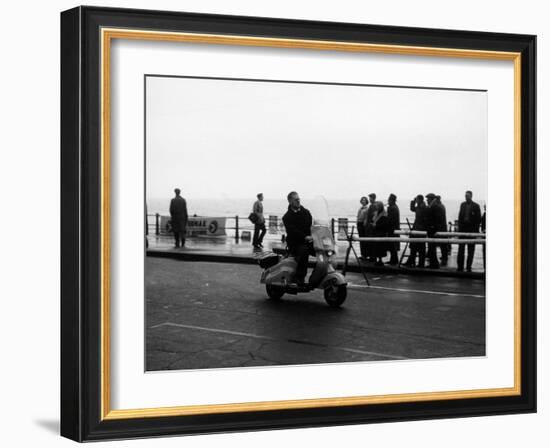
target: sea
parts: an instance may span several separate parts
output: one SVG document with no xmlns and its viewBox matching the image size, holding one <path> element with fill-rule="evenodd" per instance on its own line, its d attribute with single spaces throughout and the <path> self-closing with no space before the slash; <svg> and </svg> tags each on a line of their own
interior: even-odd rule
<svg viewBox="0 0 550 448">
<path fill-rule="evenodd" d="M 247 218 L 256 199 L 240 199 L 186 198 L 189 216 L 225 217 L 230 218 L 237 216 L 241 218 Z M 329 218 L 346 218 L 351 221 L 355 221 L 360 204 L 358 199 L 325 199 Z M 271 215 L 281 218 L 287 210 L 288 204 L 286 198 L 280 199 L 265 198 L 263 202 L 265 218 Z M 148 214 L 153 215 L 157 213 L 161 215 L 169 215 L 170 198 L 148 198 L 147 203 Z M 458 213 L 462 200 L 444 200 L 447 216 L 447 222 L 455 222 L 458 218 Z M 400 210 L 401 223 L 406 226 L 407 218 L 412 225 L 414 221 L 414 213 L 409 210 L 410 200 L 396 202 Z M 301 202 L 304 207 L 309 209 L 315 218 L 314 210 L 319 209 L 319 198 L 302 198 Z M 485 200 L 476 200 L 482 208 L 485 204 Z"/>
</svg>

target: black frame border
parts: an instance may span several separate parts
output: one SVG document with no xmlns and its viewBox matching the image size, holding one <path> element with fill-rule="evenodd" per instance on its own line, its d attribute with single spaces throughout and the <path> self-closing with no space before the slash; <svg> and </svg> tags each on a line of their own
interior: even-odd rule
<svg viewBox="0 0 550 448">
<path fill-rule="evenodd" d="M 77 441 L 113 439 L 306 427 L 536 412 L 536 219 L 536 36 L 526 35 L 293 20 L 95 7 L 78 7 L 61 13 L 61 327 L 61 435 Z M 521 395 L 515 396 L 285 410 L 113 420 L 101 420 L 101 178 L 100 106 L 101 102 L 101 52 L 100 31 L 102 27 L 300 39 L 305 39 L 512 52 L 521 53 L 521 314 Z"/>
</svg>

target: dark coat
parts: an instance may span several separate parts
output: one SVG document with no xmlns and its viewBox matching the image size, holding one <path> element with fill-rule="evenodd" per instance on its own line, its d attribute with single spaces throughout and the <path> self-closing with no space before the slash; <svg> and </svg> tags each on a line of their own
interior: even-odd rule
<svg viewBox="0 0 550 448">
<path fill-rule="evenodd" d="M 186 231 L 187 223 L 188 219 L 188 215 L 186 202 L 184 198 L 180 196 L 177 196 L 171 200 L 170 205 L 171 224 L 173 232 L 181 233 Z"/>
<path fill-rule="evenodd" d="M 410 206 L 411 211 L 415 213 L 415 219 L 412 230 L 416 230 L 423 231 L 427 230 L 427 225 L 426 221 L 428 210 L 428 208 L 423 201 L 419 206 L 415 202 L 411 202 L 411 208 Z"/>
<path fill-rule="evenodd" d="M 389 220 L 387 215 L 379 217 L 376 221 L 373 222 L 373 236 L 378 237 L 387 237 L 390 230 L 389 227 Z M 374 252 L 376 257 L 380 257 L 382 258 L 386 256 L 389 249 L 389 243 L 385 242 L 375 242 L 374 245 Z"/>
<path fill-rule="evenodd" d="M 311 235 L 312 216 L 308 210 L 301 206 L 298 211 L 294 211 L 289 207 L 282 219 L 287 233 L 287 244 L 291 252 L 295 251 L 295 249 L 302 245 L 306 244 L 305 237 Z"/>
<path fill-rule="evenodd" d="M 396 204 L 392 204 L 387 206 L 387 211 L 388 225 L 389 235 L 394 237 L 393 230 L 400 230 L 400 212 L 399 208 Z"/>
<path fill-rule="evenodd" d="M 434 201 L 430 205 L 427 209 L 426 218 L 426 228 L 429 236 L 433 236 L 437 232 L 441 231 L 442 232 L 446 231 L 446 213 L 445 209 L 443 205 Z"/>
<path fill-rule="evenodd" d="M 470 212 L 468 217 L 466 212 L 467 206 L 467 202 L 463 202 L 460 207 L 458 219 L 459 232 L 479 232 L 479 228 L 481 223 L 481 211 L 480 207 L 477 203 L 472 201 L 470 204 Z"/>
</svg>

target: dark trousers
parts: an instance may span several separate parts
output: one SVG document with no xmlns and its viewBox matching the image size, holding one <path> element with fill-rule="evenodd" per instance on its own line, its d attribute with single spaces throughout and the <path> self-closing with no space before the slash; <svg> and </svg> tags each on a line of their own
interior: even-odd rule
<svg viewBox="0 0 550 448">
<path fill-rule="evenodd" d="M 465 245 L 468 248 L 467 253 L 467 257 L 466 264 L 467 270 L 471 270 L 473 260 L 475 251 L 475 244 L 460 244 L 459 246 L 457 258 L 457 267 L 460 271 L 464 269 L 464 261 Z"/>
<path fill-rule="evenodd" d="M 437 258 L 437 246 L 440 244 L 434 243 L 429 243 L 428 246 L 428 254 L 429 264 L 431 268 L 439 267 L 439 262 Z"/>
<path fill-rule="evenodd" d="M 436 243 L 428 243 L 428 254 L 429 263 L 430 267 L 435 268 L 439 268 L 439 262 L 437 258 L 437 247 L 442 245 Z M 428 237 L 431 238 L 435 238 L 435 233 L 433 232 L 428 232 Z"/>
<path fill-rule="evenodd" d="M 304 282 L 307 272 L 308 259 L 310 254 L 314 254 L 312 245 L 304 244 L 300 245 L 292 248 L 290 250 L 291 255 L 294 256 L 297 263 L 296 274 L 296 278 L 297 282 Z"/>
<path fill-rule="evenodd" d="M 362 222 L 357 222 L 357 229 L 359 237 L 365 237 L 366 235 L 366 229 Z M 361 257 L 365 259 L 367 258 L 367 242 L 361 241 L 360 244 L 360 249 Z"/>
<path fill-rule="evenodd" d="M 253 238 L 252 244 L 255 246 L 261 244 L 266 233 L 266 230 L 265 223 L 260 223 L 262 224 L 255 224 Z"/>
<path fill-rule="evenodd" d="M 414 243 L 410 242 L 410 254 L 406 264 L 414 266 L 417 254 L 419 259 L 418 266 L 423 268 L 425 263 L 426 252 L 425 243 Z"/>
<path fill-rule="evenodd" d="M 442 266 L 446 266 L 448 263 L 449 245 L 445 243 L 446 244 L 438 244 L 438 245 L 441 251 L 441 264 Z"/>
<path fill-rule="evenodd" d="M 394 264 L 398 264 L 399 261 L 397 253 L 400 248 L 400 243 L 389 243 L 388 247 L 389 249 L 390 255 L 390 259 L 389 263 L 393 265 Z"/>
<path fill-rule="evenodd" d="M 374 260 L 376 256 L 376 243 L 370 242 L 366 242 L 365 245 L 365 257 L 371 261 L 375 261 Z M 365 236 L 369 237 L 373 237 L 374 235 L 374 230 L 372 224 L 369 224 L 365 226 Z"/>
<path fill-rule="evenodd" d="M 185 232 L 178 232 L 174 231 L 175 245 L 176 247 L 180 247 L 180 240 L 182 248 L 185 244 Z"/>
<path fill-rule="evenodd" d="M 457 262 L 457 266 L 458 270 L 463 270 L 464 266 L 464 260 L 465 246 L 467 246 L 467 255 L 466 266 L 467 270 L 471 270 L 472 265 L 475 251 L 475 244 L 460 244 L 458 249 Z M 478 229 L 466 227 L 465 225 L 464 227 L 460 228 L 460 232 L 474 233 L 478 233 Z M 467 237 L 462 237 L 459 239 L 470 239 Z"/>
</svg>

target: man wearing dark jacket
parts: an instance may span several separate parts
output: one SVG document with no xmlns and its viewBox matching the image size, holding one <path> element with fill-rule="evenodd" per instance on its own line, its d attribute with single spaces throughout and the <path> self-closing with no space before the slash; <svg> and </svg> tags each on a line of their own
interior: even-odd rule
<svg viewBox="0 0 550 448">
<path fill-rule="evenodd" d="M 441 203 L 438 202 L 435 194 L 431 193 L 426 195 L 428 206 L 426 216 L 426 229 L 428 238 L 434 238 L 437 231 L 445 231 L 445 220 L 446 222 L 445 210 Z M 437 257 L 437 253 L 436 249 L 438 245 L 437 243 L 428 243 L 428 249 L 429 267 L 432 269 L 438 269 L 440 266 Z"/>
<path fill-rule="evenodd" d="M 458 219 L 458 231 L 468 233 L 478 233 L 479 231 L 481 220 L 481 212 L 479 204 L 478 204 L 472 200 L 473 193 L 470 191 L 466 191 L 465 196 L 466 201 L 461 204 Z M 457 271 L 463 271 L 464 267 L 464 255 L 465 249 L 464 244 L 460 244 L 459 247 L 457 259 Z M 475 249 L 475 244 L 468 244 L 468 252 L 466 266 L 467 271 L 471 272 L 472 265 Z"/>
<path fill-rule="evenodd" d="M 283 222 L 286 230 L 287 236 L 286 240 L 290 254 L 295 257 L 297 263 L 296 276 L 296 280 L 299 285 L 304 284 L 307 271 L 308 256 L 313 253 L 313 249 L 312 245 L 313 239 L 311 235 L 312 216 L 309 211 L 300 205 L 300 199 L 297 192 L 293 191 L 288 194 L 287 199 L 289 203 L 288 210 L 283 217 Z"/>
<path fill-rule="evenodd" d="M 410 210 L 415 213 L 415 219 L 412 230 L 425 231 L 426 229 L 426 217 L 427 209 L 423 195 L 419 194 L 410 202 Z M 426 252 L 425 243 L 414 243 L 410 242 L 410 255 L 405 265 L 409 267 L 415 267 L 416 256 L 418 255 L 418 267 L 424 268 Z M 410 235 L 413 239 L 414 236 Z"/>
<path fill-rule="evenodd" d="M 399 208 L 396 203 L 397 195 L 391 193 L 388 198 L 387 214 L 388 220 L 388 226 L 389 236 L 392 237 L 396 236 L 394 233 L 395 230 L 400 230 L 400 212 Z M 391 265 L 398 265 L 398 258 L 397 253 L 400 249 L 400 242 L 392 243 L 388 245 L 391 257 L 389 263 Z"/>
<path fill-rule="evenodd" d="M 444 204 L 442 203 L 440 195 L 436 195 L 435 202 L 438 206 L 440 210 L 438 216 L 436 223 L 436 232 L 448 232 L 447 223 L 446 208 Z M 450 251 L 450 245 L 445 243 L 446 244 L 439 244 L 441 252 L 441 266 L 447 266 L 448 262 L 448 255 Z"/>
<path fill-rule="evenodd" d="M 188 218 L 187 206 L 184 198 L 180 196 L 181 192 L 179 188 L 174 189 L 175 197 L 171 200 L 169 209 L 171 217 L 171 224 L 175 239 L 175 247 L 180 247 L 180 240 L 182 248 L 185 244 L 185 237 Z"/>
</svg>

